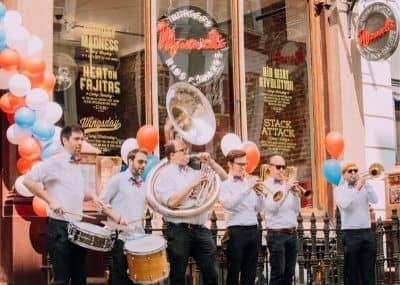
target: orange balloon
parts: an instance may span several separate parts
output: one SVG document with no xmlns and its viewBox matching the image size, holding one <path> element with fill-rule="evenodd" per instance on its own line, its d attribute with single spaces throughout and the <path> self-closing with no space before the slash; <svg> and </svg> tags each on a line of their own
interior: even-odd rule
<svg viewBox="0 0 400 285">
<path fill-rule="evenodd" d="M 344 140 L 342 134 L 336 131 L 332 131 L 327 134 L 327 135 L 325 139 L 325 144 L 327 152 L 335 159 L 336 159 L 340 156 L 343 151 L 344 147 Z"/>
<path fill-rule="evenodd" d="M 138 131 L 136 135 L 136 139 L 139 146 L 139 147 L 144 149 L 148 151 L 148 152 L 152 152 L 154 149 L 158 144 L 158 132 L 156 128 L 152 125 L 143 125 Z"/>
<path fill-rule="evenodd" d="M 16 50 L 7 48 L 0 52 L 0 66 L 5 69 L 9 70 L 13 70 L 17 69 L 21 62 L 21 59 L 19 54 Z"/>
<path fill-rule="evenodd" d="M 47 203 L 43 200 L 36 196 L 32 199 L 32 204 L 33 210 L 36 215 L 40 217 L 47 217 Z"/>
<path fill-rule="evenodd" d="M 52 73 L 45 72 L 44 74 L 44 78 L 42 82 L 38 87 L 43 89 L 49 92 L 52 91 L 56 83 L 56 78 L 54 74 Z M 36 87 L 35 85 L 34 88 Z"/>
<path fill-rule="evenodd" d="M 40 156 L 41 150 L 41 146 L 39 142 L 35 139 L 32 137 L 26 137 L 22 139 L 18 145 L 18 151 L 21 157 L 26 159 L 29 160 L 34 160 L 39 158 Z"/>
<path fill-rule="evenodd" d="M 20 174 L 24 174 L 29 171 L 36 162 L 41 161 L 38 159 L 32 160 L 28 160 L 22 157 L 18 159 L 17 164 L 17 169 Z"/>
<path fill-rule="evenodd" d="M 6 117 L 7 115 L 7 119 L 10 125 L 14 124 L 15 122 L 14 118 L 14 114 L 7 114 Z"/>
<path fill-rule="evenodd" d="M 41 73 L 33 73 L 26 70 L 21 70 L 20 73 L 28 77 L 31 82 L 31 88 L 38 88 L 43 84 L 45 76 L 43 72 Z"/>
<path fill-rule="evenodd" d="M 46 64 L 43 58 L 39 57 L 26 57 L 21 61 L 20 70 L 22 71 L 26 71 L 32 74 L 37 74 L 44 73 L 46 68 Z"/>
<path fill-rule="evenodd" d="M 7 93 L 0 97 L 0 109 L 4 112 L 8 114 L 13 114 L 19 108 L 23 106 L 25 106 L 25 98 L 16 96 L 11 93 Z"/>
<path fill-rule="evenodd" d="M 242 148 L 246 153 L 247 165 L 245 171 L 248 173 L 250 173 L 254 171 L 258 165 L 260 161 L 260 157 L 261 157 L 258 147 L 255 144 L 251 143 L 247 143 L 249 144 L 244 144 Z"/>
</svg>

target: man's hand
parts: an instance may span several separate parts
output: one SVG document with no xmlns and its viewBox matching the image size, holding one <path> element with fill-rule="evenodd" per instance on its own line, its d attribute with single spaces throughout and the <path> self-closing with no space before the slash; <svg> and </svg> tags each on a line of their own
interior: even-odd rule
<svg viewBox="0 0 400 285">
<path fill-rule="evenodd" d="M 212 159 L 210 154 L 206 152 L 201 152 L 196 155 L 200 160 L 203 163 L 211 163 Z"/>
<path fill-rule="evenodd" d="M 54 200 L 50 200 L 49 203 L 50 210 L 51 208 L 55 213 L 59 215 L 63 215 L 65 212 L 65 210 L 58 201 Z"/>
<path fill-rule="evenodd" d="M 361 178 L 357 180 L 355 184 L 355 186 L 356 190 L 360 191 L 361 189 L 365 184 L 365 178 Z"/>
<path fill-rule="evenodd" d="M 192 183 L 192 188 L 194 188 L 202 183 L 202 182 L 207 181 L 207 179 L 208 177 L 206 173 L 201 172 L 194 180 Z"/>
</svg>

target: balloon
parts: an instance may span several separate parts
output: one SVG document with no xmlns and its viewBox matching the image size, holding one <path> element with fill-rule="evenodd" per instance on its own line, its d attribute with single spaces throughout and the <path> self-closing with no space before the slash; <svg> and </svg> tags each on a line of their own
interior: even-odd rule
<svg viewBox="0 0 400 285">
<path fill-rule="evenodd" d="M 20 64 L 21 60 L 20 56 L 17 51 L 14 50 L 9 48 L 6 48 L 0 52 L 0 66 L 5 69 L 10 70 L 12 70 L 17 69 Z"/>
<path fill-rule="evenodd" d="M 45 146 L 42 151 L 40 157 L 43 160 L 45 160 L 58 153 L 62 150 L 62 146 L 58 144 L 54 143 L 50 143 Z"/>
<path fill-rule="evenodd" d="M 221 143 L 221 150 L 225 157 L 229 152 L 230 150 L 237 149 L 242 149 L 242 144 L 241 140 L 236 134 L 232 133 L 228 133 L 222 138 Z"/>
<path fill-rule="evenodd" d="M 20 107 L 15 113 L 14 118 L 15 122 L 19 127 L 24 128 L 29 128 L 33 126 L 35 121 L 35 112 L 29 108 L 27 107 Z"/>
<path fill-rule="evenodd" d="M 32 128 L 32 133 L 34 137 L 41 141 L 46 141 L 50 140 L 53 136 L 55 132 L 55 128 L 53 124 L 45 121 L 36 121 Z"/>
<path fill-rule="evenodd" d="M 330 183 L 336 185 L 338 185 L 341 179 L 341 169 L 340 165 L 337 161 L 333 159 L 330 159 L 323 162 L 322 168 L 323 174 L 326 180 Z"/>
<path fill-rule="evenodd" d="M 325 139 L 325 144 L 327 152 L 335 159 L 337 159 L 341 154 L 344 148 L 344 140 L 342 134 L 336 131 L 333 131 L 328 133 Z"/>
<path fill-rule="evenodd" d="M 42 40 L 38 37 L 33 35 L 31 35 L 28 40 L 27 45 L 27 56 L 31 56 L 40 57 L 42 54 L 43 48 L 43 44 Z"/>
<path fill-rule="evenodd" d="M 18 26 L 22 24 L 22 18 L 19 12 L 18 12 L 14 10 L 7 10 L 4 19 L 4 24 L 5 30 L 14 26 Z"/>
<path fill-rule="evenodd" d="M 125 140 L 121 146 L 121 157 L 125 164 L 128 164 L 127 157 L 128 153 L 133 150 L 138 148 L 138 144 L 136 139 L 132 138 L 129 138 Z"/>
<path fill-rule="evenodd" d="M 6 42 L 6 35 L 4 31 L 2 30 L 0 30 L 0 50 L 2 50 L 6 48 L 7 47 Z"/>
<path fill-rule="evenodd" d="M 27 197 L 32 197 L 33 195 L 25 186 L 23 183 L 23 180 L 26 178 L 24 177 L 26 176 L 22 175 L 18 177 L 15 182 L 15 188 L 18 193 L 22 196 Z"/>
<path fill-rule="evenodd" d="M 17 71 L 15 70 L 9 70 L 3 69 L 5 70 L 0 70 L 0 89 L 8 89 L 9 80 L 10 80 L 13 75 L 17 74 Z"/>
<path fill-rule="evenodd" d="M 57 145 L 62 145 L 61 142 L 61 132 L 62 128 L 57 126 L 55 126 L 55 133 L 52 139 L 52 142 Z"/>
<path fill-rule="evenodd" d="M 26 105 L 31 108 L 35 110 L 41 110 L 43 111 L 47 104 L 49 100 L 49 97 L 46 91 L 40 88 L 35 88 L 28 92 L 28 93 L 26 97 Z"/>
<path fill-rule="evenodd" d="M 253 143 L 248 143 L 244 145 L 243 144 L 242 151 L 243 149 L 246 153 L 247 163 L 246 169 L 245 169 L 247 173 L 250 173 L 254 171 L 254 170 L 258 165 L 260 161 L 260 157 L 261 157 L 258 147 Z"/>
<path fill-rule="evenodd" d="M 2 3 L 0 3 L 0 21 L 4 19 L 2 18 L 4 18 L 7 11 L 7 10 L 4 4 Z"/>
<path fill-rule="evenodd" d="M 32 201 L 32 205 L 34 213 L 38 216 L 41 217 L 47 217 L 47 203 L 43 200 L 36 196 L 35 196 Z"/>
<path fill-rule="evenodd" d="M 149 155 L 147 159 L 147 163 L 142 174 L 141 173 L 141 178 L 144 182 L 146 180 L 147 176 L 151 170 L 159 161 L 158 157 L 151 155 Z"/>
<path fill-rule="evenodd" d="M 48 102 L 45 108 L 41 113 L 38 118 L 41 120 L 54 124 L 55 123 L 61 119 L 63 112 L 62 108 L 58 103 L 54 102 Z"/>
<path fill-rule="evenodd" d="M 32 136 L 32 132 L 28 129 L 18 127 L 16 124 L 12 124 L 14 125 L 9 126 L 6 133 L 6 136 L 9 142 L 13 144 L 19 144 L 23 138 Z"/>
<path fill-rule="evenodd" d="M 43 58 L 35 56 L 30 56 L 32 57 L 27 57 L 21 61 L 20 69 L 28 72 L 31 74 L 39 74 L 44 73 L 46 68 L 46 64 Z"/>
<path fill-rule="evenodd" d="M 45 90 L 48 92 L 52 91 L 56 83 L 56 79 L 54 75 L 54 74 L 46 72 L 44 74 L 43 80 L 33 80 L 34 85 L 31 87 L 35 88 L 37 87 Z"/>
<path fill-rule="evenodd" d="M 10 91 L 13 95 L 21 97 L 26 95 L 31 88 L 31 83 L 29 79 L 24 75 L 20 74 L 16 74 L 11 77 L 11 78 L 9 82 L 9 87 Z"/>
<path fill-rule="evenodd" d="M 140 148 L 142 148 L 148 151 L 148 152 L 152 152 L 154 149 L 158 144 L 158 132 L 156 128 L 152 125 L 143 125 L 138 131 L 136 135 L 137 142 Z"/>
<path fill-rule="evenodd" d="M 22 157 L 17 160 L 17 169 L 20 174 L 24 174 L 30 170 L 34 164 L 38 162 L 40 160 L 38 159 L 32 160 L 28 160 Z"/>
<path fill-rule="evenodd" d="M 29 160 L 33 160 L 38 158 L 40 157 L 41 149 L 40 144 L 37 140 L 32 137 L 26 137 L 22 139 L 18 145 L 18 152 L 20 155 L 22 157 Z"/>
<path fill-rule="evenodd" d="M 7 93 L 0 97 L 0 109 L 4 112 L 9 114 L 13 114 L 19 108 L 25 105 L 25 98 L 14 96 L 14 95 L 10 93 Z"/>
<path fill-rule="evenodd" d="M 6 116 L 7 116 L 7 120 L 9 123 L 11 125 L 15 123 L 14 118 L 14 114 L 11 114 L 7 113 Z"/>
<path fill-rule="evenodd" d="M 24 27 L 19 25 L 17 26 L 13 26 L 7 29 L 6 30 L 6 42 L 7 46 L 14 49 L 18 51 L 18 52 L 21 57 L 26 56 L 27 52 L 29 33 L 27 29 Z"/>
</svg>

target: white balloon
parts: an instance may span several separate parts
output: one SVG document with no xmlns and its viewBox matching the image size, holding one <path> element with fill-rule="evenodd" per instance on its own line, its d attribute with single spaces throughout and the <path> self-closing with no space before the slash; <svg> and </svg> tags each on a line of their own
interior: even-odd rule
<svg viewBox="0 0 400 285">
<path fill-rule="evenodd" d="M 47 122 L 54 124 L 60 120 L 62 116 L 63 112 L 62 108 L 58 103 L 54 102 L 48 102 L 44 111 L 44 115 L 41 119 Z"/>
<path fill-rule="evenodd" d="M 13 26 L 18 26 L 22 24 L 22 18 L 19 12 L 14 10 L 9 10 L 6 12 L 3 22 L 4 20 L 4 28 L 7 29 L 12 27 Z"/>
<path fill-rule="evenodd" d="M 121 146 L 121 157 L 125 164 L 129 164 L 128 163 L 127 157 L 129 152 L 133 150 L 138 148 L 137 140 L 134 138 L 129 138 L 125 140 Z"/>
<path fill-rule="evenodd" d="M 19 74 L 15 74 L 10 78 L 9 83 L 9 88 L 12 94 L 16 96 L 22 97 L 26 95 L 31 88 L 31 83 L 29 79 L 25 75 Z"/>
<path fill-rule="evenodd" d="M 8 47 L 16 49 L 19 53 L 21 57 L 22 57 L 26 56 L 28 48 L 28 44 L 29 34 L 28 30 L 22 26 L 16 25 L 18 26 L 13 26 L 6 30 L 6 43 Z"/>
<path fill-rule="evenodd" d="M 47 104 L 49 99 L 49 97 L 47 93 L 44 89 L 40 88 L 35 88 L 28 92 L 28 93 L 26 97 L 26 105 L 32 109 L 40 111 L 43 111 Z M 43 112 L 39 112 L 37 113 L 41 113 Z"/>
<path fill-rule="evenodd" d="M 27 56 L 41 56 L 43 51 L 43 43 L 41 39 L 37 36 L 33 35 L 31 35 L 28 40 L 28 45 Z"/>
<path fill-rule="evenodd" d="M 15 182 L 15 188 L 18 193 L 22 196 L 27 197 L 32 197 L 33 195 L 25 186 L 23 183 L 23 181 L 25 177 L 25 175 L 22 175 L 18 177 Z"/>
<path fill-rule="evenodd" d="M 61 145 L 61 139 L 60 137 L 62 128 L 57 126 L 55 126 L 55 132 L 53 136 L 52 141 L 54 144 L 62 146 Z"/>
<path fill-rule="evenodd" d="M 236 149 L 240 150 L 242 148 L 242 144 L 241 140 L 236 134 L 232 133 L 228 133 L 222 138 L 221 143 L 221 150 L 225 157 L 229 152 L 230 151 Z"/>
<path fill-rule="evenodd" d="M 24 138 L 32 135 L 32 133 L 30 129 L 25 128 L 21 128 L 19 127 L 15 124 L 14 124 L 10 126 L 9 126 L 6 132 L 6 136 L 9 142 L 16 145 Z"/>
<path fill-rule="evenodd" d="M 8 89 L 9 87 L 9 82 L 12 76 L 13 77 L 16 73 L 17 75 L 17 71 L 0 70 L 0 89 Z"/>
<path fill-rule="evenodd" d="M 242 142 L 242 146 L 241 149 L 242 149 L 244 145 L 249 144 L 251 144 L 257 146 L 255 142 L 248 140 L 246 140 Z"/>
</svg>

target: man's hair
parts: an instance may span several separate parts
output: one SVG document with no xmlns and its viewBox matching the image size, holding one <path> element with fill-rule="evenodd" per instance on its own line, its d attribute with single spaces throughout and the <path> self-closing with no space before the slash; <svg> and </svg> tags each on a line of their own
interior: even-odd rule
<svg viewBox="0 0 400 285">
<path fill-rule="evenodd" d="M 232 150 L 230 151 L 229 151 L 226 157 L 227 162 L 234 163 L 234 162 L 236 158 L 240 158 L 246 156 L 246 152 L 242 150 Z"/>
<path fill-rule="evenodd" d="M 60 139 L 63 146 L 63 138 L 67 139 L 67 140 L 71 137 L 72 133 L 84 133 L 84 131 L 82 127 L 78 125 L 67 125 L 66 127 L 65 125 L 61 131 L 60 135 Z"/>
<path fill-rule="evenodd" d="M 133 149 L 135 150 L 131 150 L 128 154 L 127 157 L 127 161 L 132 160 L 134 160 L 136 156 L 136 154 L 140 152 L 141 153 L 145 154 L 147 157 L 148 153 L 145 149 Z"/>
<path fill-rule="evenodd" d="M 175 152 L 175 146 L 174 141 L 172 141 L 168 142 L 164 147 L 165 151 L 165 154 L 169 161 L 171 154 Z"/>
</svg>

